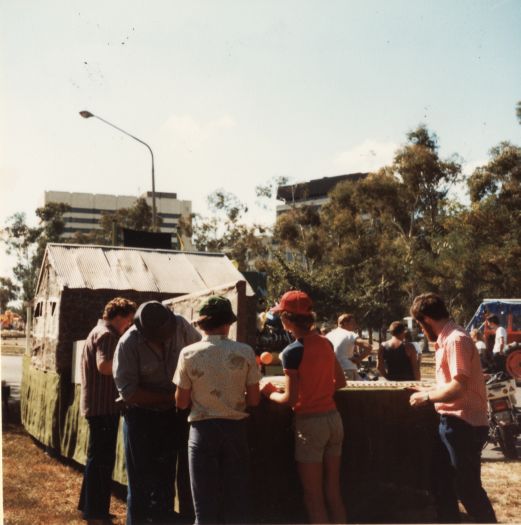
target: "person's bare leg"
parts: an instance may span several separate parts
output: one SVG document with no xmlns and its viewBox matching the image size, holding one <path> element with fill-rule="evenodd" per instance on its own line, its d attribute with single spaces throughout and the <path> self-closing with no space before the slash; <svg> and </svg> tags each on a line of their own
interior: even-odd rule
<svg viewBox="0 0 521 525">
<path fill-rule="evenodd" d="M 328 515 L 326 509 L 323 492 L 323 463 L 305 463 L 297 462 L 297 466 L 304 492 L 304 500 L 308 515 L 309 522 L 313 524 L 319 524 L 328 523 Z"/>
<path fill-rule="evenodd" d="M 332 523 L 346 523 L 346 510 L 342 498 L 340 488 L 340 476 L 341 456 L 324 456 L 324 490 L 330 518 Z"/>
</svg>

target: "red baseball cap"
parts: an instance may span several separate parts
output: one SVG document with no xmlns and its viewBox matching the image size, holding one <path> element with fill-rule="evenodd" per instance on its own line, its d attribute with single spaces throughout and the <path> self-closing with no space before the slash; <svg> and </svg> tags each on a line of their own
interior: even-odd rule
<svg viewBox="0 0 521 525">
<path fill-rule="evenodd" d="M 302 315 L 309 315 L 312 311 L 312 302 L 309 296 L 304 292 L 296 290 L 285 292 L 279 302 L 275 307 L 271 309 L 272 312 L 277 313 L 284 311 L 291 313 Z"/>
</svg>

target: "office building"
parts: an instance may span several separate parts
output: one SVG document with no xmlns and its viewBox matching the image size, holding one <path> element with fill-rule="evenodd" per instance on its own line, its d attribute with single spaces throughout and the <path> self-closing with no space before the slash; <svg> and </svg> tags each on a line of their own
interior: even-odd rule
<svg viewBox="0 0 521 525">
<path fill-rule="evenodd" d="M 111 213 L 123 208 L 128 208 L 134 205 L 138 198 L 134 196 L 84 193 L 75 193 L 56 191 L 46 191 L 44 197 L 44 204 L 51 202 L 61 202 L 69 205 L 71 210 L 64 214 L 65 226 L 64 238 L 70 238 L 76 233 L 87 233 L 101 228 L 99 223 L 103 214 Z M 192 212 L 191 201 L 179 200 L 176 193 L 155 192 L 157 213 L 161 221 L 160 231 L 164 233 L 172 233 L 174 247 L 177 243 L 177 230 L 180 217 L 190 217 Z M 140 196 L 152 207 L 152 193 L 148 192 Z M 183 238 L 184 249 L 191 249 L 191 244 L 189 239 Z"/>
<path fill-rule="evenodd" d="M 279 186 L 277 192 L 277 199 L 284 202 L 284 204 L 278 205 L 276 210 L 277 216 L 294 207 L 298 207 L 306 205 L 320 207 L 329 200 L 328 194 L 339 183 L 348 180 L 355 182 L 366 177 L 369 173 L 353 173 L 349 174 L 321 178 L 294 184 Z"/>
</svg>

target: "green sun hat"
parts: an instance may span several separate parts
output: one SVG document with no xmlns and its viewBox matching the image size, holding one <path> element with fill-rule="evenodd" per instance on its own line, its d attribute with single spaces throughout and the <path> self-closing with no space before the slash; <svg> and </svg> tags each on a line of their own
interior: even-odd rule
<svg viewBox="0 0 521 525">
<path fill-rule="evenodd" d="M 199 311 L 199 317 L 196 321 L 197 323 L 206 320 L 213 320 L 218 321 L 222 324 L 230 324 L 236 321 L 237 317 L 233 311 L 231 303 L 228 299 L 222 296 L 211 296 L 204 302 Z"/>
</svg>

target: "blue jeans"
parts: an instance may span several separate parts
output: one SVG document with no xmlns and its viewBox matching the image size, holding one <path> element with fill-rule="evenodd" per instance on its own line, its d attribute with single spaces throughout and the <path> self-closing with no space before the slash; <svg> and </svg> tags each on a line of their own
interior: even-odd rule
<svg viewBox="0 0 521 525">
<path fill-rule="evenodd" d="M 176 413 L 175 408 L 164 411 L 157 411 L 141 408 L 128 408 L 124 415 L 124 442 L 127 474 L 128 480 L 127 503 L 127 525 L 134 525 L 142 523 L 166 523 L 172 519 L 174 507 L 177 450 Z"/>
<path fill-rule="evenodd" d="M 191 487 L 197 524 L 216 523 L 252 523 L 249 516 L 250 504 L 250 484 L 249 451 L 247 441 L 245 420 L 210 419 L 191 423 L 188 446 Z"/>
<path fill-rule="evenodd" d="M 89 428 L 89 438 L 87 456 L 78 509 L 83 512 L 84 519 L 100 519 L 107 518 L 109 514 L 111 491 L 112 474 L 115 462 L 119 415 L 87 416 Z"/>
<path fill-rule="evenodd" d="M 433 466 L 434 482 L 434 492 L 438 513 L 438 520 L 443 523 L 456 523 L 461 521 L 458 506 L 458 497 L 473 521 L 479 523 L 497 523 L 494 511 L 487 495 L 481 484 L 481 452 L 488 435 L 488 427 L 475 427 L 457 417 L 442 415 L 440 419 L 439 432 L 440 440 L 437 444 Z"/>
</svg>

